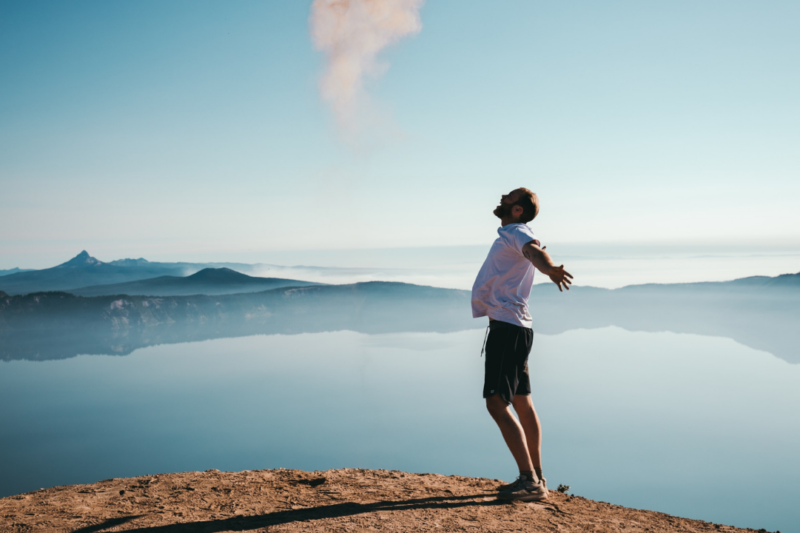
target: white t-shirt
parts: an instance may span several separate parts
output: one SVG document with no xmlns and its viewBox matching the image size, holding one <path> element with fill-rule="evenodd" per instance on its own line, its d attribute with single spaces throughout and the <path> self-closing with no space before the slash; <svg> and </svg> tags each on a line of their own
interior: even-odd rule
<svg viewBox="0 0 800 533">
<path fill-rule="evenodd" d="M 522 249 L 524 245 L 532 241 L 538 241 L 530 227 L 523 223 L 513 223 L 498 229 L 499 238 L 493 243 L 488 255 L 479 272 L 472 288 L 472 310 L 474 318 L 487 316 L 493 319 L 529 328 L 533 327 L 528 308 L 528 300 L 532 287 L 535 269 L 531 262 L 523 256 Z"/>
</svg>

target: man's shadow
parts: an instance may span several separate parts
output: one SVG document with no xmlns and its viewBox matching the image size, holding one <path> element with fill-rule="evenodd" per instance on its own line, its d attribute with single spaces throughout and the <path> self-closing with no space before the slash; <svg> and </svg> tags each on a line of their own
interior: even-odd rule
<svg viewBox="0 0 800 533">
<path fill-rule="evenodd" d="M 491 493 L 483 493 L 465 496 L 435 497 L 407 500 L 387 501 L 365 504 L 351 502 L 294 510 L 285 510 L 257 516 L 239 516 L 223 519 L 130 529 L 129 532 L 144 533 L 214 533 L 226 531 L 247 531 L 286 523 L 344 517 L 380 511 L 399 511 L 421 509 L 448 509 L 473 506 L 491 506 L 505 503 L 494 499 L 487 501 L 482 500 Z M 109 519 L 101 523 L 76 530 L 72 533 L 94 533 L 132 521 L 144 515 L 138 515 L 129 517 Z"/>
</svg>

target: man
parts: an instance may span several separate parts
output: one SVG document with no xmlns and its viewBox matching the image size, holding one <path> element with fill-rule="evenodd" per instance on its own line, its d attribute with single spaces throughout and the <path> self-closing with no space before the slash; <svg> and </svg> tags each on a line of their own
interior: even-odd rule
<svg viewBox="0 0 800 533">
<path fill-rule="evenodd" d="M 520 474 L 514 483 L 501 487 L 498 498 L 502 499 L 530 501 L 545 499 L 548 494 L 541 464 L 541 426 L 532 402 L 527 360 L 532 346 L 533 337 L 532 320 L 528 310 L 528 301 L 536 268 L 549 277 L 561 290 L 569 288 L 572 276 L 562 266 L 555 266 L 527 224 L 539 214 L 539 201 L 536 194 L 525 188 L 519 188 L 503 196 L 494 213 L 500 220 L 499 237 L 494 243 L 475 281 L 472 291 L 472 308 L 474 318 L 488 316 L 490 321 L 485 344 L 485 377 L 483 394 L 489 412 L 499 427 L 503 437 L 518 466 Z M 514 407 L 519 420 L 511 413 L 510 406 Z"/>
</svg>

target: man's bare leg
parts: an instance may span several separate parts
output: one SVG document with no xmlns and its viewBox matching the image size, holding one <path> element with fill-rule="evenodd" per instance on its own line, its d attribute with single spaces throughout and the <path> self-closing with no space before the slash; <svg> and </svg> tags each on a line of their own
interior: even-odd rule
<svg viewBox="0 0 800 533">
<path fill-rule="evenodd" d="M 542 437 L 541 424 L 532 402 L 531 395 L 521 395 L 517 394 L 512 400 L 512 404 L 519 417 L 519 422 L 523 430 L 526 440 L 528 450 L 533 468 L 539 478 L 541 478 L 542 467 L 541 458 L 541 447 Z"/>
<path fill-rule="evenodd" d="M 523 427 L 517 419 L 512 413 L 509 405 L 497 394 L 486 399 L 487 409 L 497 424 L 509 449 L 518 465 L 520 472 L 533 472 L 534 468 L 526 441 L 526 434 Z"/>
</svg>

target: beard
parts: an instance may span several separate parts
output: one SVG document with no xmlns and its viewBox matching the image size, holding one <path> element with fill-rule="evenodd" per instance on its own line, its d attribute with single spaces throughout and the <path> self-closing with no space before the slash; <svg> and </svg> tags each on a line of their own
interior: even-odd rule
<svg viewBox="0 0 800 533">
<path fill-rule="evenodd" d="M 511 215 L 511 210 L 513 206 L 507 205 L 502 203 L 494 209 L 493 213 L 496 217 L 501 219 L 507 217 Z"/>
</svg>

